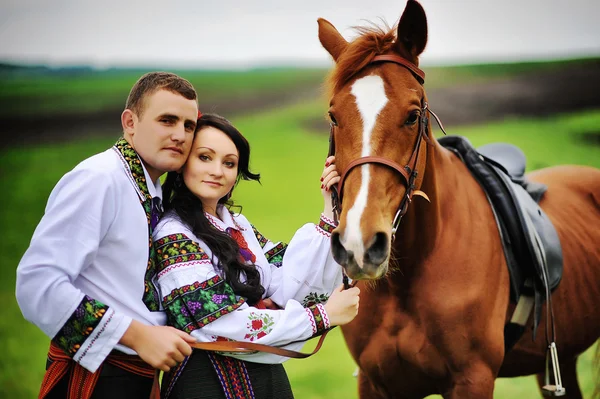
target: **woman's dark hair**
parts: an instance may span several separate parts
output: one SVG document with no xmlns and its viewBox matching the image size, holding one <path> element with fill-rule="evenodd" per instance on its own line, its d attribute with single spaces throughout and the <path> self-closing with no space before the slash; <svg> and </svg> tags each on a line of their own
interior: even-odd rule
<svg viewBox="0 0 600 399">
<path fill-rule="evenodd" d="M 249 265 L 240 261 L 240 250 L 238 244 L 229 234 L 215 229 L 205 215 L 202 203 L 187 187 L 179 173 L 175 172 L 169 172 L 163 186 L 164 210 L 173 209 L 183 223 L 187 225 L 198 239 L 203 240 L 219 261 L 219 267 L 223 270 L 226 282 L 231 286 L 236 294 L 248 299 L 249 303 L 253 304 L 260 300 L 264 292 L 264 288 L 261 284 L 259 272 L 255 265 Z M 234 143 L 239 154 L 236 184 L 241 180 L 255 180 L 260 182 L 260 174 L 255 174 L 249 171 L 250 146 L 246 139 L 228 120 L 221 116 L 213 114 L 206 114 L 197 120 L 196 134 L 206 127 L 213 127 L 225 133 Z M 229 194 L 218 201 L 229 207 L 234 206 Z M 241 282 L 241 276 L 244 272 L 247 281 Z"/>
</svg>

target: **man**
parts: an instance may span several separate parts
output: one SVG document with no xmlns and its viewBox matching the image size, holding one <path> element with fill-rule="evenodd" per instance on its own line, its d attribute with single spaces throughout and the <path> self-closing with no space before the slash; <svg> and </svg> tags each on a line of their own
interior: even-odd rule
<svg viewBox="0 0 600 399">
<path fill-rule="evenodd" d="M 172 73 L 154 72 L 142 76 L 132 88 L 121 118 L 124 136 L 111 149 L 86 159 L 61 178 L 50 195 L 45 212 L 17 269 L 16 297 L 24 317 L 34 323 L 52 339 L 45 375 L 39 398 L 148 398 L 156 385 L 154 368 L 167 371 L 191 353 L 190 343 L 195 340 L 189 335 L 165 325 L 166 317 L 160 308 L 160 297 L 155 285 L 156 275 L 152 231 L 160 214 L 161 188 L 159 178 L 163 173 L 180 169 L 186 160 L 192 143 L 198 114 L 196 92 L 188 81 Z"/>
</svg>

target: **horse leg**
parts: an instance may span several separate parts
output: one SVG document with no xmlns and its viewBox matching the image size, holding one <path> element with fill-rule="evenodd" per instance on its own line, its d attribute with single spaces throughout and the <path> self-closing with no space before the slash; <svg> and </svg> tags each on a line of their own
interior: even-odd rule
<svg viewBox="0 0 600 399">
<path fill-rule="evenodd" d="M 495 373 L 485 364 L 476 364 L 453 378 L 453 385 L 446 393 L 442 395 L 444 399 L 492 399 L 493 395 L 495 379 Z"/>
<path fill-rule="evenodd" d="M 559 366 L 561 374 L 562 384 L 566 391 L 566 395 L 561 398 L 567 399 L 582 399 L 583 397 L 582 393 L 579 386 L 577 377 L 576 368 L 577 358 L 564 362 L 560 362 Z M 545 373 L 540 373 L 536 375 L 538 384 L 540 389 L 545 385 Z"/>
</svg>

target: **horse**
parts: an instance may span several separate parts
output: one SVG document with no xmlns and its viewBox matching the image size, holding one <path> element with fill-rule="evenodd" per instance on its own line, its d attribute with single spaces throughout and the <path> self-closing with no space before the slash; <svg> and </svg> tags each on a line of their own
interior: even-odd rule
<svg viewBox="0 0 600 399">
<path fill-rule="evenodd" d="M 431 118 L 418 59 L 427 44 L 427 19 L 422 6 L 416 0 L 408 0 L 396 28 L 362 27 L 354 40 L 348 42 L 328 20 L 318 19 L 318 39 L 335 63 L 328 79 L 329 86 L 332 151 L 342 178 L 337 185 L 340 208 L 338 227 L 333 231 L 331 251 L 347 276 L 361 288 L 361 306 L 356 319 L 341 328 L 346 344 L 358 367 L 358 391 L 361 398 L 421 398 L 435 393 L 447 398 L 492 398 L 496 378 L 536 374 L 542 387 L 548 346 L 539 334 L 534 340 L 531 318 L 521 339 L 506 353 L 504 328 L 515 306 L 510 299 L 510 277 L 497 223 L 486 194 L 460 159 L 431 134 Z M 539 204 L 555 227 L 562 247 L 563 279 L 551 294 L 563 384 L 568 398 L 582 398 L 576 375 L 576 358 L 600 338 L 600 313 L 596 304 L 600 294 L 600 169 L 564 164 L 527 173 L 528 180 L 548 186 Z M 548 317 L 545 311 L 539 326 L 547 326 Z"/>
</svg>

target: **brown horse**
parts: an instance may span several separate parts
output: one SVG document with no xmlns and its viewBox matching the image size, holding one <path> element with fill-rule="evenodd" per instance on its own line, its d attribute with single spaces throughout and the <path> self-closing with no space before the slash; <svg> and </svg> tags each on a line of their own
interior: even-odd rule
<svg viewBox="0 0 600 399">
<path fill-rule="evenodd" d="M 427 127 L 426 137 L 420 138 L 422 118 L 429 116 L 418 58 L 427 43 L 427 24 L 424 9 L 415 1 L 409 0 L 397 28 L 387 32 L 377 28 L 365 28 L 353 42 L 346 41 L 330 22 L 319 19 L 319 40 L 336 62 L 330 78 L 330 111 L 337 166 L 340 171 L 349 170 L 340 183 L 341 209 L 339 224 L 332 237 L 332 252 L 349 276 L 361 286 L 361 306 L 357 319 L 342 328 L 348 347 L 359 368 L 358 384 L 361 398 L 420 398 L 437 393 L 446 398 L 492 398 L 496 377 L 536 374 L 543 376 L 547 345 L 544 339 L 546 321 L 543 315 L 535 341 L 530 328 L 507 355 L 504 349 L 504 326 L 514 307 L 509 300 L 509 275 L 498 229 L 486 195 L 457 156 L 440 145 Z M 597 304 L 600 293 L 600 170 L 588 167 L 559 166 L 531 172 L 527 178 L 549 186 L 540 204 L 555 226 L 562 245 L 564 270 L 562 281 L 552 294 L 562 377 L 569 398 L 582 398 L 576 377 L 576 358 L 600 337 L 600 314 Z M 403 198 L 424 192 L 430 201 L 415 197 L 401 205 L 408 207 L 394 239 L 391 226 Z M 406 180 L 411 179 L 411 170 L 418 170 L 413 189 L 407 191 Z"/>
</svg>

